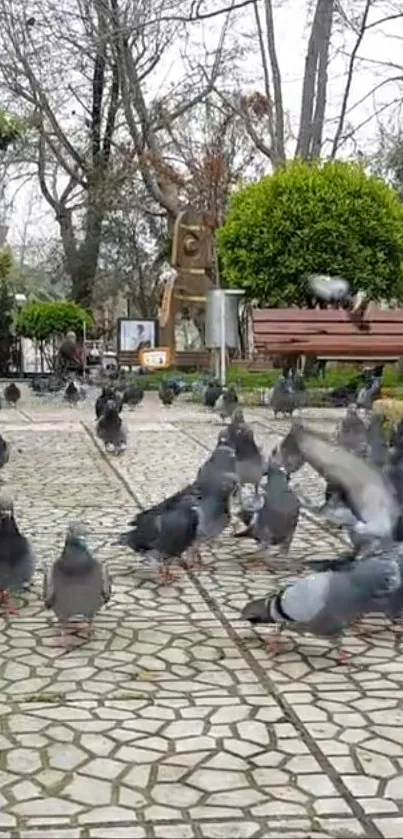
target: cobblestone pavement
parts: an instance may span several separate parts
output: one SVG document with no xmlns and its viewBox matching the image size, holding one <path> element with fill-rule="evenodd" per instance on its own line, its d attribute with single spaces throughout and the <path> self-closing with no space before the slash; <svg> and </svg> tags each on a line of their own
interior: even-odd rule
<svg viewBox="0 0 403 839">
<path fill-rule="evenodd" d="M 239 609 L 249 596 L 264 594 L 276 583 L 274 574 L 251 564 L 252 547 L 224 537 L 213 552 L 205 551 L 202 572 L 178 574 L 177 584 L 162 586 L 129 552 L 110 546 L 116 534 L 140 506 L 156 501 L 190 479 L 217 437 L 218 421 L 197 407 L 180 404 L 165 410 L 150 395 L 139 408 L 126 414 L 131 442 L 123 458 L 108 460 L 93 441 L 93 405 L 72 409 L 30 397 L 26 391 L 19 410 L 3 409 L 0 416 L 0 428 L 14 449 L 5 476 L 14 488 L 18 519 L 35 546 L 39 562 L 36 583 L 17 617 L 1 621 L 0 662 L 0 839 L 84 839 L 108 836 L 112 839 L 230 837 L 398 837 L 403 831 L 403 719 L 402 702 L 403 658 L 400 645 L 384 623 L 371 638 L 348 636 L 345 646 L 354 654 L 348 667 L 338 665 L 330 644 L 306 637 L 290 643 L 289 650 L 274 659 L 262 648 L 258 635 L 239 619 Z M 113 600 L 98 618 L 96 635 L 90 643 L 67 654 L 55 645 L 55 626 L 40 606 L 41 570 L 59 551 L 68 521 L 80 517 L 90 525 L 92 546 L 111 569 L 115 581 Z M 310 518 L 303 518 L 294 542 L 291 569 L 298 572 L 304 557 L 333 553 L 332 539 Z M 268 411 L 247 411 L 259 440 L 267 450 L 286 429 L 287 423 L 272 421 Z M 310 494 L 321 493 L 318 478 L 305 469 L 299 480 Z M 316 421 L 330 429 L 332 424 L 316 414 Z"/>
</svg>

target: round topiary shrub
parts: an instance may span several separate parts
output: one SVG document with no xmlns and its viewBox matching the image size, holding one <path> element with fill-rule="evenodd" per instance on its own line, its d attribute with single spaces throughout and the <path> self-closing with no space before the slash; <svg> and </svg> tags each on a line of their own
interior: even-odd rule
<svg viewBox="0 0 403 839">
<path fill-rule="evenodd" d="M 272 175 L 239 191 L 233 196 L 225 223 L 217 233 L 218 248 L 224 281 L 228 285 L 245 289 L 248 298 L 270 307 L 308 304 L 306 275 L 310 273 L 338 274 L 350 281 L 353 290 L 364 287 L 374 300 L 403 297 L 403 208 L 394 190 L 377 177 L 367 174 L 361 165 L 336 161 L 310 163 L 298 160 L 287 164 Z"/>
</svg>

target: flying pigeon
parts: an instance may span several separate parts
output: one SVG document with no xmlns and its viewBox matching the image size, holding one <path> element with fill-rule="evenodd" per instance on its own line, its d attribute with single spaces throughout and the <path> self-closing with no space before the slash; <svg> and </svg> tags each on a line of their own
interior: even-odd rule
<svg viewBox="0 0 403 839">
<path fill-rule="evenodd" d="M 119 415 L 119 409 L 114 400 L 107 400 L 105 407 L 102 414 L 97 423 L 96 430 L 97 435 L 103 442 L 107 451 L 119 454 L 126 449 L 127 441 L 126 433 L 123 427 L 122 419 Z"/>
<path fill-rule="evenodd" d="M 35 559 L 27 538 L 20 533 L 14 515 L 12 498 L 4 493 L 0 497 L 0 603 L 4 609 L 6 614 L 17 614 L 17 610 L 10 604 L 10 592 L 18 591 L 25 587 L 31 580 L 35 567 Z"/>
<path fill-rule="evenodd" d="M 274 594 L 251 602 L 244 607 L 241 617 L 253 624 L 275 624 L 293 629 L 299 632 L 308 632 L 317 636 L 338 639 L 343 630 L 366 614 L 375 611 L 386 611 L 388 599 L 401 589 L 402 583 L 401 569 L 396 559 L 371 557 L 361 560 L 344 560 L 334 562 L 327 570 L 315 572 L 304 577 L 295 579 L 287 583 Z M 273 652 L 281 650 L 278 635 L 268 641 L 268 646 Z M 345 651 L 340 650 L 340 661 L 344 663 L 349 655 Z"/>
<path fill-rule="evenodd" d="M 313 296 L 318 299 L 329 303 L 342 302 L 347 302 L 350 298 L 350 286 L 347 281 L 338 276 L 331 276 L 324 274 L 313 274 L 308 276 L 308 286 Z"/>
<path fill-rule="evenodd" d="M 21 397 L 21 392 L 18 386 L 14 382 L 10 382 L 4 389 L 4 393 L 3 394 L 6 401 L 8 405 L 16 406 Z"/>
<path fill-rule="evenodd" d="M 79 523 L 74 523 L 69 526 L 62 554 L 45 573 L 43 595 L 46 608 L 53 610 L 60 623 L 62 642 L 68 644 L 70 632 L 82 631 L 87 639 L 93 630 L 92 621 L 102 605 L 109 601 L 111 594 L 111 582 L 105 565 L 101 564 L 91 553 L 86 543 L 86 529 Z"/>
<path fill-rule="evenodd" d="M 376 468 L 342 447 L 334 444 L 322 436 L 299 425 L 293 431 L 299 449 L 307 462 L 323 476 L 328 483 L 344 491 L 351 515 L 351 520 L 346 526 L 351 527 L 355 537 L 362 542 L 370 540 L 389 540 L 393 538 L 394 531 L 399 515 L 399 508 L 393 492 L 384 475 Z"/>
</svg>

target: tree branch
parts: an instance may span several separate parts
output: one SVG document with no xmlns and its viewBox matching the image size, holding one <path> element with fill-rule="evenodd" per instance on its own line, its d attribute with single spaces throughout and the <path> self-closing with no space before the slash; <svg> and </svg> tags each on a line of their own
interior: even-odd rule
<svg viewBox="0 0 403 839">
<path fill-rule="evenodd" d="M 348 66 L 346 83 L 344 91 L 340 113 L 331 151 L 330 158 L 334 159 L 337 153 L 341 137 L 343 132 L 354 71 L 355 63 L 357 56 L 360 47 L 365 33 L 368 27 L 367 23 L 370 10 L 372 4 L 372 0 L 366 0 L 366 2 L 357 38 L 350 56 Z"/>
<path fill-rule="evenodd" d="M 276 144 L 275 151 L 275 156 L 277 161 L 285 160 L 284 112 L 282 92 L 282 82 L 276 47 L 275 36 L 274 17 L 273 13 L 272 0 L 265 0 L 265 11 L 268 51 L 273 78 L 274 102 L 276 120 L 275 129 Z"/>
<path fill-rule="evenodd" d="M 262 66 L 263 71 L 264 85 L 268 108 L 268 122 L 270 141 L 274 157 L 277 153 L 277 146 L 274 121 L 273 106 L 271 91 L 269 70 L 267 60 L 265 49 L 262 26 L 259 12 L 257 2 L 254 2 L 254 13 L 259 43 Z"/>
</svg>

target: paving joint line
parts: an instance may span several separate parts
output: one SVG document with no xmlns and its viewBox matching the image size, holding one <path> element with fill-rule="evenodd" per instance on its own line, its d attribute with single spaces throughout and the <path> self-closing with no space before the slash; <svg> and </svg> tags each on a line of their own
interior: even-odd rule
<svg viewBox="0 0 403 839">
<path fill-rule="evenodd" d="M 263 688 L 273 696 L 286 717 L 294 726 L 311 753 L 315 756 L 323 772 L 331 779 L 339 794 L 346 801 L 352 812 L 366 832 L 367 839 L 382 839 L 382 834 L 346 786 L 340 776 L 317 745 L 314 739 L 305 728 L 295 711 L 284 698 L 270 677 L 245 647 L 229 620 L 223 615 L 219 606 L 192 571 L 186 570 L 187 575 L 193 585 L 210 609 L 212 614 L 221 625 L 251 671 L 255 674 Z M 83 427 L 105 461 L 141 510 L 146 509 L 131 487 L 128 480 L 123 476 L 118 467 L 113 464 L 99 444 L 90 428 L 82 421 Z M 173 423 L 178 431 L 196 443 L 205 450 L 212 451 L 209 447 L 195 436 Z M 318 524 L 313 516 L 311 518 Z"/>
</svg>

